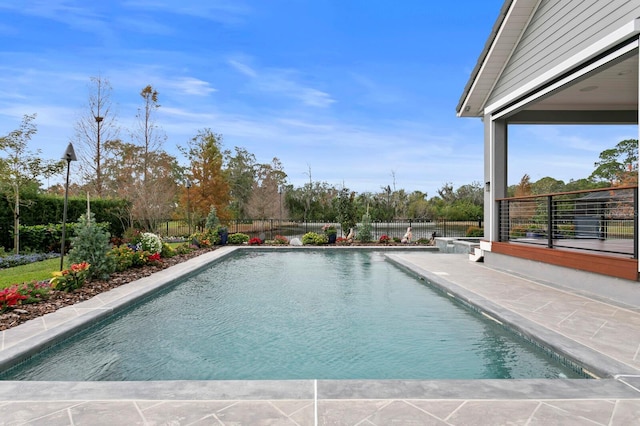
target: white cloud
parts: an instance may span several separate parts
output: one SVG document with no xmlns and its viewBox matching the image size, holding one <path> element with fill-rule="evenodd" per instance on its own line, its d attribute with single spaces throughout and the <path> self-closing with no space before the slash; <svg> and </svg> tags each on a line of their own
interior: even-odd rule
<svg viewBox="0 0 640 426">
<path fill-rule="evenodd" d="M 183 77 L 178 79 L 172 83 L 168 83 L 169 86 L 174 88 L 185 94 L 199 96 L 205 96 L 218 90 L 214 88 L 208 82 L 191 77 Z"/>
<path fill-rule="evenodd" d="M 259 70 L 247 64 L 248 58 L 245 57 L 241 59 L 231 59 L 228 61 L 231 66 L 242 74 L 250 78 L 250 87 L 263 93 L 268 93 L 296 100 L 307 106 L 325 108 L 336 102 L 330 94 L 318 89 L 310 87 L 298 81 L 302 79 L 301 73 L 297 71 L 289 69 L 266 68 Z"/>
<path fill-rule="evenodd" d="M 124 7 L 135 9 L 152 11 L 156 12 L 161 11 L 174 14 L 183 15 L 204 19 L 227 24 L 237 24 L 243 22 L 245 16 L 251 13 L 251 9 L 243 0 L 181 0 L 178 2 L 171 0 L 131 0 L 122 2 Z"/>
<path fill-rule="evenodd" d="M 258 76 L 257 72 L 252 68 L 248 65 L 243 63 L 238 60 L 230 59 L 229 62 L 230 65 L 244 75 L 249 77 L 254 78 Z"/>
</svg>

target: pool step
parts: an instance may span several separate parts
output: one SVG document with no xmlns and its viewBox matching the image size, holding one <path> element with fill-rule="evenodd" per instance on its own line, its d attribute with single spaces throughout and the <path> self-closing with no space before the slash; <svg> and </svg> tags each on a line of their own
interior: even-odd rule
<svg viewBox="0 0 640 426">
<path fill-rule="evenodd" d="M 471 261 L 478 262 L 482 262 L 484 258 L 484 251 L 478 247 L 475 247 L 471 253 L 469 255 L 469 260 Z"/>
</svg>

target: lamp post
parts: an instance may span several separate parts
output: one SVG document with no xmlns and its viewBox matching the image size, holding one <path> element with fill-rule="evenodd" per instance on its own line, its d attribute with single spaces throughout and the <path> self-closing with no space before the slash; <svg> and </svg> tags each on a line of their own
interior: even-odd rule
<svg viewBox="0 0 640 426">
<path fill-rule="evenodd" d="M 96 186 L 97 191 L 99 198 L 102 194 L 102 173 L 100 165 L 101 160 L 100 155 L 102 148 L 100 144 L 101 131 L 100 130 L 100 125 L 104 118 L 99 115 L 99 107 L 98 109 L 98 115 L 94 116 L 97 126 L 97 140 L 96 151 L 98 155 L 97 157 L 98 161 L 97 167 Z"/>
<path fill-rule="evenodd" d="M 192 185 L 190 180 L 188 178 L 185 183 L 185 184 L 187 191 L 187 206 L 188 224 L 189 234 L 191 237 L 191 224 L 190 203 L 190 191 L 189 191 Z"/>
<path fill-rule="evenodd" d="M 73 147 L 72 143 L 69 143 L 65 152 L 63 155 L 62 159 L 67 161 L 67 169 L 64 201 L 63 214 L 62 232 L 61 239 L 61 248 L 60 271 L 63 271 L 63 267 L 65 248 L 65 243 L 66 225 L 67 215 L 68 193 L 69 186 L 70 164 L 71 161 L 77 161 L 76 155 Z"/>
<path fill-rule="evenodd" d="M 282 221 L 282 199 L 283 187 L 281 186 L 278 187 L 279 199 L 279 217 L 281 223 Z"/>
</svg>

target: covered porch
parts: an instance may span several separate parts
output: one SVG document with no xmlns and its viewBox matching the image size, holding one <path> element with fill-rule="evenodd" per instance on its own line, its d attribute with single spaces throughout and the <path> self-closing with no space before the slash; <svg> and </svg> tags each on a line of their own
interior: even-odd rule
<svg viewBox="0 0 640 426">
<path fill-rule="evenodd" d="M 639 57 L 640 12 L 630 2 L 615 0 L 600 9 L 593 3 L 573 1 L 565 3 L 551 1 L 514 0 L 506 1 L 457 107 L 458 117 L 481 117 L 484 122 L 485 234 L 481 246 L 486 263 L 507 268 L 509 257 L 531 261 L 527 264 L 515 262 L 523 268 L 542 263 L 568 269 L 564 272 L 577 271 L 637 281 L 639 276 L 638 251 L 638 191 L 635 185 L 572 193 L 547 194 L 516 198 L 507 196 L 509 127 L 521 125 L 633 125 L 638 135 Z M 537 164 L 530 164 L 533 173 Z M 579 274 L 581 280 L 589 276 Z"/>
</svg>

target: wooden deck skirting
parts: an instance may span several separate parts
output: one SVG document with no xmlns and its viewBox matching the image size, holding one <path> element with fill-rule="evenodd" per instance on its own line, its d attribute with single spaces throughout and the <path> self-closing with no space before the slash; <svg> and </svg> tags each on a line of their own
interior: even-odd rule
<svg viewBox="0 0 640 426">
<path fill-rule="evenodd" d="M 491 252 L 542 262 L 559 266 L 571 268 L 635 281 L 639 280 L 638 267 L 638 260 L 636 259 L 580 252 L 555 248 L 542 247 L 522 244 L 503 242 L 492 242 L 491 247 Z"/>
</svg>

